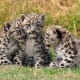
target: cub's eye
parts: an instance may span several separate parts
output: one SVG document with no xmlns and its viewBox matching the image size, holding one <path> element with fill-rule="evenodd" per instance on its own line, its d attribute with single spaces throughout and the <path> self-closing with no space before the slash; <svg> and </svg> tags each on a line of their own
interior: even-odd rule
<svg viewBox="0 0 80 80">
<path fill-rule="evenodd" d="M 20 36 L 21 35 L 21 31 L 19 30 L 17 30 L 17 32 Z"/>
<path fill-rule="evenodd" d="M 40 22 L 37 22 L 37 26 L 40 26 L 41 25 Z"/>
<path fill-rule="evenodd" d="M 56 31 L 53 31 L 53 34 L 56 34 Z"/>
<path fill-rule="evenodd" d="M 29 24 L 27 24 L 27 29 L 30 29 L 31 27 L 31 25 Z"/>
<path fill-rule="evenodd" d="M 27 24 L 27 26 L 32 26 L 29 24 Z"/>
</svg>

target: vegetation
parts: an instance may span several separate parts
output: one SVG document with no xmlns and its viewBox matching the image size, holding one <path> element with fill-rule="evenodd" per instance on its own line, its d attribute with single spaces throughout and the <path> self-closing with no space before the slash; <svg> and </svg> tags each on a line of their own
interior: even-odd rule
<svg viewBox="0 0 80 80">
<path fill-rule="evenodd" d="M 80 80 L 80 69 L 76 69 L 75 71 L 75 69 L 71 70 L 72 69 L 56 69 L 42 68 L 39 69 L 26 67 L 16 66 L 7 66 L 3 67 L 4 66 L 0 67 L 0 80 Z"/>
<path fill-rule="evenodd" d="M 0 27 L 2 27 L 5 22 L 10 22 L 8 21 L 13 20 L 20 16 L 20 14 L 25 13 L 29 13 L 33 12 L 38 13 L 42 13 L 46 14 L 46 21 L 45 28 L 46 30 L 46 26 L 53 24 L 56 24 L 61 25 L 68 29 L 70 31 L 78 38 L 80 37 L 80 0 L 0 0 Z M 15 66 L 4 66 L 6 67 L 1 66 L 0 69 L 0 80 L 80 80 L 80 69 L 56 69 L 42 68 L 38 69 L 25 67 Z M 53 56 L 54 58 L 54 55 Z"/>
<path fill-rule="evenodd" d="M 1 28 L 2 26 L 5 22 L 9 22 L 9 21 L 14 19 L 20 16 L 20 14 L 25 13 L 29 13 L 33 12 L 38 13 L 45 13 L 46 15 L 46 26 L 53 24 L 56 24 L 61 25 L 65 27 L 69 30 L 77 37 L 79 37 L 80 33 L 80 0 L 0 0 L 0 24 Z"/>
</svg>

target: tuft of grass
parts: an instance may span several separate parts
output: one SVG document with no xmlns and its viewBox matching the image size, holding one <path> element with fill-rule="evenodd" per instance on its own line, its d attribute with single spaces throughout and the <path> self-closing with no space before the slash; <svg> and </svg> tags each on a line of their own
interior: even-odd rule
<svg viewBox="0 0 80 80">
<path fill-rule="evenodd" d="M 79 77 L 80 73 L 80 68 L 76 69 L 77 70 L 73 69 L 56 69 L 45 67 L 46 68 L 42 67 L 44 68 L 38 68 L 40 69 L 26 67 L 18 66 L 3 66 L 1 67 L 0 65 L 0 80 L 80 80 L 80 75 Z"/>
<path fill-rule="evenodd" d="M 45 20 L 45 26 L 48 26 L 53 24 L 53 19 L 51 14 L 49 13 L 47 13 L 45 18 L 46 22 Z"/>
</svg>

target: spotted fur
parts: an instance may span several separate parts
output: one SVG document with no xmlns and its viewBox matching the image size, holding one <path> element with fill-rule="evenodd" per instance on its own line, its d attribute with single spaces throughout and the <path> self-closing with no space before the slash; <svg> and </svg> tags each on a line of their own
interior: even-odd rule
<svg viewBox="0 0 80 80">
<path fill-rule="evenodd" d="M 46 47 L 49 51 L 50 50 L 50 46 L 53 46 L 56 54 L 56 59 L 49 65 L 52 66 L 56 65 L 54 66 L 62 68 L 67 67 L 71 67 L 76 65 L 72 65 L 75 63 L 75 60 L 78 54 L 77 46 L 75 40 L 69 31 L 62 27 L 57 25 L 53 25 L 50 27 L 48 27 L 46 32 L 45 33 L 45 39 L 44 40 L 46 41 L 44 41 L 46 45 Z"/>
<path fill-rule="evenodd" d="M 22 58 L 21 57 L 20 55 L 22 55 L 23 51 L 21 48 L 21 45 L 19 44 L 23 44 L 23 43 L 26 39 L 26 34 L 22 28 L 20 27 L 12 27 L 14 26 L 10 27 L 12 26 L 8 23 L 6 23 L 3 27 L 3 29 L 1 29 L 0 34 L 0 65 L 16 64 L 22 64 L 21 60 L 18 60 Z"/>
<path fill-rule="evenodd" d="M 42 32 L 42 30 L 44 26 L 44 19 L 45 21 L 44 16 L 43 14 L 38 14 L 30 13 L 32 14 L 27 15 L 29 14 L 25 15 L 22 15 L 22 21 L 23 19 L 22 24 L 22 25 L 24 28 L 25 32 L 26 32 L 28 37 L 26 43 L 25 51 L 25 55 L 23 61 L 23 65 L 32 66 L 30 67 L 34 66 L 37 67 L 50 65 L 49 64 L 51 60 L 51 57 L 49 53 L 47 52 L 44 44 L 44 40 Z"/>
<path fill-rule="evenodd" d="M 33 67 L 31 66 L 40 67 L 42 65 L 44 66 L 49 65 L 50 61 L 51 61 L 51 57 L 49 53 L 47 51 L 44 44 L 43 38 L 42 31 L 44 24 L 44 15 L 42 14 L 38 14 L 33 13 L 29 14 L 22 14 L 20 18 L 13 21 L 9 22 L 9 24 L 7 24 L 3 27 L 3 31 L 9 35 L 7 36 L 11 37 L 9 38 L 13 40 L 11 43 L 15 41 L 16 43 L 16 41 L 18 42 L 17 46 L 19 47 L 15 48 L 18 50 L 13 50 L 13 52 L 10 52 L 9 56 L 9 60 L 13 62 L 15 65 L 15 62 L 18 63 L 20 62 L 21 64 L 26 66 L 30 66 Z M 17 30 L 18 29 L 23 29 L 26 34 L 27 35 L 26 42 L 25 39 L 24 35 L 26 35 L 22 33 L 21 32 L 23 38 L 20 39 L 21 36 L 18 37 L 17 32 L 16 34 Z M 12 48 L 14 47 L 12 46 L 11 46 Z M 14 60 L 15 59 L 17 60 Z"/>
</svg>

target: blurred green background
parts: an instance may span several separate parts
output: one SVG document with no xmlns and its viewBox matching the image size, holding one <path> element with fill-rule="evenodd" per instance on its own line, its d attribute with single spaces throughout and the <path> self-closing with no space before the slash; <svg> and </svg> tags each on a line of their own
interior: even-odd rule
<svg viewBox="0 0 80 80">
<path fill-rule="evenodd" d="M 46 22 L 45 26 L 51 25 L 52 24 L 56 24 L 61 25 L 65 27 L 73 34 L 78 38 L 80 37 L 80 0 L 0 0 L 0 27 L 2 27 L 2 25 L 6 22 L 10 22 L 8 21 L 13 20 L 20 16 L 20 14 L 25 13 L 29 13 L 33 12 L 38 13 L 45 13 L 46 15 Z"/>
<path fill-rule="evenodd" d="M 46 31 L 46 26 L 53 24 L 61 25 L 62 26 L 66 28 L 73 34 L 78 38 L 80 38 L 80 0 L 0 0 L 0 27 L 2 27 L 5 22 L 8 22 L 15 19 L 21 15 L 19 14 L 25 13 L 29 13 L 33 12 L 38 13 L 42 13 L 46 14 L 46 22 L 44 30 L 45 29 Z M 80 80 L 80 68 L 76 69 L 58 69 L 52 68 L 52 69 L 45 67 L 47 68 L 40 68 L 40 69 L 24 67 L 20 66 L 7 66 L 1 67 L 0 65 L 0 80 Z M 52 53 L 55 53 L 53 49 L 51 49 Z M 55 56 L 56 55 L 52 54 L 53 58 L 55 58 Z"/>
</svg>

